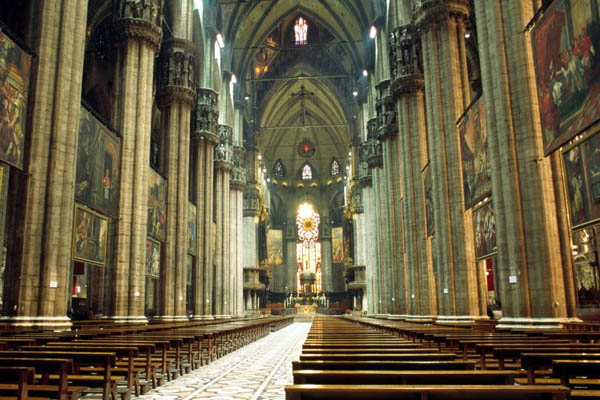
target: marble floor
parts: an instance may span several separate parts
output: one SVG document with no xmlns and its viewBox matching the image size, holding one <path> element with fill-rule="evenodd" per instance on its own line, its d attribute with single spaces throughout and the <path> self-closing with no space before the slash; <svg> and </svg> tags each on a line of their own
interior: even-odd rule
<svg viewBox="0 0 600 400">
<path fill-rule="evenodd" d="M 292 383 L 292 370 L 291 363 L 293 359 L 298 359 L 302 345 L 310 328 L 310 323 L 294 323 L 255 342 L 225 356 L 206 366 L 201 367 L 142 395 L 136 398 L 146 400 L 157 399 L 180 400 L 203 399 L 223 400 L 236 399 L 264 400 L 285 399 L 284 386 Z"/>
</svg>

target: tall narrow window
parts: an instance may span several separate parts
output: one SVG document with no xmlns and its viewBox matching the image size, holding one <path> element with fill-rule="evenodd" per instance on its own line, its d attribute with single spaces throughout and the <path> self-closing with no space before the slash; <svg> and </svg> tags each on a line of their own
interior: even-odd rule
<svg viewBox="0 0 600 400">
<path fill-rule="evenodd" d="M 272 171 L 272 175 L 273 177 L 282 178 L 285 176 L 285 171 L 282 163 L 281 160 L 278 160 L 275 164 Z"/>
<path fill-rule="evenodd" d="M 302 168 L 302 180 L 311 180 L 312 178 L 312 169 L 308 163 L 306 163 Z"/>
<path fill-rule="evenodd" d="M 308 26 L 307 22 L 303 17 L 299 17 L 294 27 L 295 38 L 295 42 L 296 46 L 301 46 L 307 44 L 307 40 Z"/>
<path fill-rule="evenodd" d="M 318 240 L 320 219 L 319 214 L 315 212 L 311 204 L 304 203 L 299 206 L 296 221 L 298 235 L 297 250 L 297 288 L 300 293 L 311 294 L 317 294 L 322 292 L 321 253 L 321 245 Z"/>
<path fill-rule="evenodd" d="M 334 176 L 339 174 L 339 164 L 335 158 L 332 162 L 331 167 L 331 175 L 333 175 Z"/>
</svg>

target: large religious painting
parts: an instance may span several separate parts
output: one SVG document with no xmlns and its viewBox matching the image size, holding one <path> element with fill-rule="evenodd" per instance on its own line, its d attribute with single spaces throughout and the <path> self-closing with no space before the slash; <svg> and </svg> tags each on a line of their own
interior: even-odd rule
<svg viewBox="0 0 600 400">
<path fill-rule="evenodd" d="M 598 133 L 582 143 L 585 169 L 587 174 L 586 179 L 590 203 L 590 219 L 595 220 L 600 219 L 600 133 Z"/>
<path fill-rule="evenodd" d="M 267 264 L 272 265 L 279 265 L 283 264 L 283 258 L 282 235 L 282 230 L 276 229 L 270 229 L 267 234 Z"/>
<path fill-rule="evenodd" d="M 492 202 L 490 201 L 473 212 L 473 218 L 475 237 L 476 258 L 480 259 L 488 257 L 497 252 L 496 241 L 495 220 L 495 216 Z"/>
<path fill-rule="evenodd" d="M 596 307 L 600 301 L 600 272 L 598 262 L 598 252 L 597 248 L 599 239 L 600 227 L 592 227 L 573 232 L 573 260 L 575 276 L 575 281 L 578 298 L 578 307 Z"/>
<path fill-rule="evenodd" d="M 544 149 L 545 154 L 552 152 L 599 119 L 600 115 L 600 22 L 596 3 L 589 0 L 554 0 L 532 30 L 531 35 L 534 57 L 540 114 L 542 124 Z"/>
<path fill-rule="evenodd" d="M 111 131 L 86 108 L 82 107 L 81 109 L 76 171 L 75 196 L 78 201 L 114 216 L 117 214 L 119 190 L 120 140 Z"/>
<path fill-rule="evenodd" d="M 332 245 L 333 263 L 339 263 L 343 262 L 344 258 L 344 246 L 343 227 L 336 227 L 332 229 Z"/>
<path fill-rule="evenodd" d="M 196 223 L 197 209 L 193 203 L 189 203 L 188 218 L 188 251 L 192 254 L 196 254 L 197 234 L 197 227 Z"/>
<path fill-rule="evenodd" d="M 148 178 L 149 189 L 148 206 L 148 224 L 147 229 L 148 235 L 160 240 L 166 240 L 166 208 L 167 182 L 160 174 L 150 167 Z"/>
<path fill-rule="evenodd" d="M 425 202 L 426 222 L 427 232 L 427 236 L 433 235 L 434 231 L 434 226 L 433 203 L 432 183 L 431 168 L 431 164 L 428 164 L 423 171 L 423 178 L 424 188 Z"/>
<path fill-rule="evenodd" d="M 194 257 L 191 255 L 187 255 L 186 260 L 186 286 L 192 284 L 193 271 Z"/>
<path fill-rule="evenodd" d="M 108 219 L 102 215 L 82 207 L 77 203 L 75 207 L 73 238 L 73 248 L 72 252 L 74 260 L 92 264 L 101 265 L 105 265 L 107 243 L 108 223 Z"/>
<path fill-rule="evenodd" d="M 26 133 L 26 119 L 30 70 L 31 66 L 31 55 L 23 50 L 0 29 L 0 159 L 18 168 L 23 170 L 25 131 Z"/>
<path fill-rule="evenodd" d="M 575 227 L 584 223 L 590 220 L 590 213 L 588 195 L 586 188 L 586 181 L 584 173 L 584 166 L 582 154 L 582 148 L 579 144 L 564 152 L 563 156 L 565 176 L 565 182 L 568 198 L 571 226 Z"/>
<path fill-rule="evenodd" d="M 465 208 L 470 208 L 479 201 L 491 193 L 491 181 L 488 160 L 488 152 L 486 119 L 485 114 L 485 105 L 482 97 L 479 97 L 467 110 L 459 121 L 458 125 L 461 141 L 461 148 L 464 194 Z"/>
<path fill-rule="evenodd" d="M 161 243 L 151 238 L 147 238 L 146 245 L 146 275 L 155 278 L 159 278 L 160 268 L 160 259 L 161 251 L 160 253 Z"/>
</svg>

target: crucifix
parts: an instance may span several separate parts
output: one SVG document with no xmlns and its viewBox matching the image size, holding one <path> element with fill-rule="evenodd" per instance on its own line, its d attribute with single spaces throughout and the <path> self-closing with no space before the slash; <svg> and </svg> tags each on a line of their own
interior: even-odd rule
<svg viewBox="0 0 600 400">
<path fill-rule="evenodd" d="M 315 95 L 315 93 L 306 91 L 304 84 L 302 84 L 299 92 L 291 94 L 291 97 L 298 97 L 300 100 L 300 105 L 302 110 L 301 125 L 301 126 L 305 126 L 306 117 L 307 113 L 305 107 L 305 101 L 306 97 Z"/>
</svg>

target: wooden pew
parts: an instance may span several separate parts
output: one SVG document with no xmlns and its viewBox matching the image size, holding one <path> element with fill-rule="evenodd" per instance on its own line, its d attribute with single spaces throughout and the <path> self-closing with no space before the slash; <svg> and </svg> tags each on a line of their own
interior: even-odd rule
<svg viewBox="0 0 600 400">
<path fill-rule="evenodd" d="M 68 379 L 84 385 L 92 387 L 99 384 L 102 388 L 103 400 L 108 400 L 111 395 L 116 399 L 117 395 L 116 380 L 111 377 L 111 368 L 115 365 L 116 355 L 114 352 L 95 352 L 61 351 L 28 351 L 20 350 L 18 351 L 0 351 L 0 358 L 56 358 L 69 359 L 73 361 L 74 375 L 69 375 Z M 102 367 L 104 372 L 101 377 L 93 375 L 78 375 L 78 368 L 81 366 L 98 366 Z M 47 377 L 51 380 L 61 381 L 64 377 L 57 375 L 53 376 Z"/>
<path fill-rule="evenodd" d="M 17 400 L 25 400 L 29 398 L 29 385 L 34 384 L 35 370 L 33 367 L 0 367 L 0 392 L 4 393 L 7 392 L 16 394 Z"/>
<path fill-rule="evenodd" d="M 571 360 L 565 359 L 563 360 L 555 360 L 552 365 L 553 376 L 559 377 L 562 386 L 563 385 L 573 387 L 572 377 L 581 376 L 585 376 L 587 380 L 594 379 L 597 385 L 597 381 L 600 376 L 600 360 Z M 573 398 L 585 399 L 592 398 L 600 398 L 600 390 L 580 389 L 576 389 L 574 388 L 571 393 Z M 581 385 L 581 380 L 576 384 Z"/>
<path fill-rule="evenodd" d="M 437 370 L 474 370 L 475 366 L 475 362 L 471 361 L 455 360 L 431 361 L 374 361 L 370 360 L 362 361 L 328 361 L 319 360 L 315 361 L 292 361 L 293 370 L 307 369 L 316 370 Z"/>
<path fill-rule="evenodd" d="M 346 384 L 350 382 L 361 385 L 370 384 L 422 385 L 430 384 L 459 385 L 503 385 L 513 385 L 515 378 L 521 375 L 519 371 L 484 371 L 478 370 L 474 371 L 456 370 L 420 370 L 416 371 L 406 370 L 389 370 L 385 371 L 377 370 L 355 370 L 351 371 L 339 370 L 293 370 L 294 384 Z"/>
<path fill-rule="evenodd" d="M 69 359 L 49 358 L 34 358 L 28 357 L 24 358 L 18 357 L 0 357 L 0 368 L 5 367 L 18 367 L 18 366 L 34 368 L 35 372 L 42 375 L 41 384 L 47 385 L 50 374 L 58 375 L 57 384 L 52 387 L 56 396 L 52 396 L 60 400 L 68 400 L 70 396 L 68 381 L 68 374 L 73 372 L 73 361 Z"/>
<path fill-rule="evenodd" d="M 420 352 L 418 353 L 388 353 L 384 354 L 378 353 L 340 353 L 300 354 L 300 361 L 315 361 L 319 360 L 326 361 L 431 361 L 452 360 L 456 359 L 456 353 L 440 353 L 442 352 L 428 353 Z"/>
<path fill-rule="evenodd" d="M 287 400 L 356 399 L 403 399 L 420 400 L 424 399 L 433 400 L 563 400 L 569 399 L 570 389 L 564 386 L 550 385 L 525 385 L 521 386 L 499 385 L 464 385 L 460 386 L 446 385 L 427 385 L 419 386 L 411 385 L 407 386 L 399 385 L 291 385 L 285 387 Z"/>
</svg>

